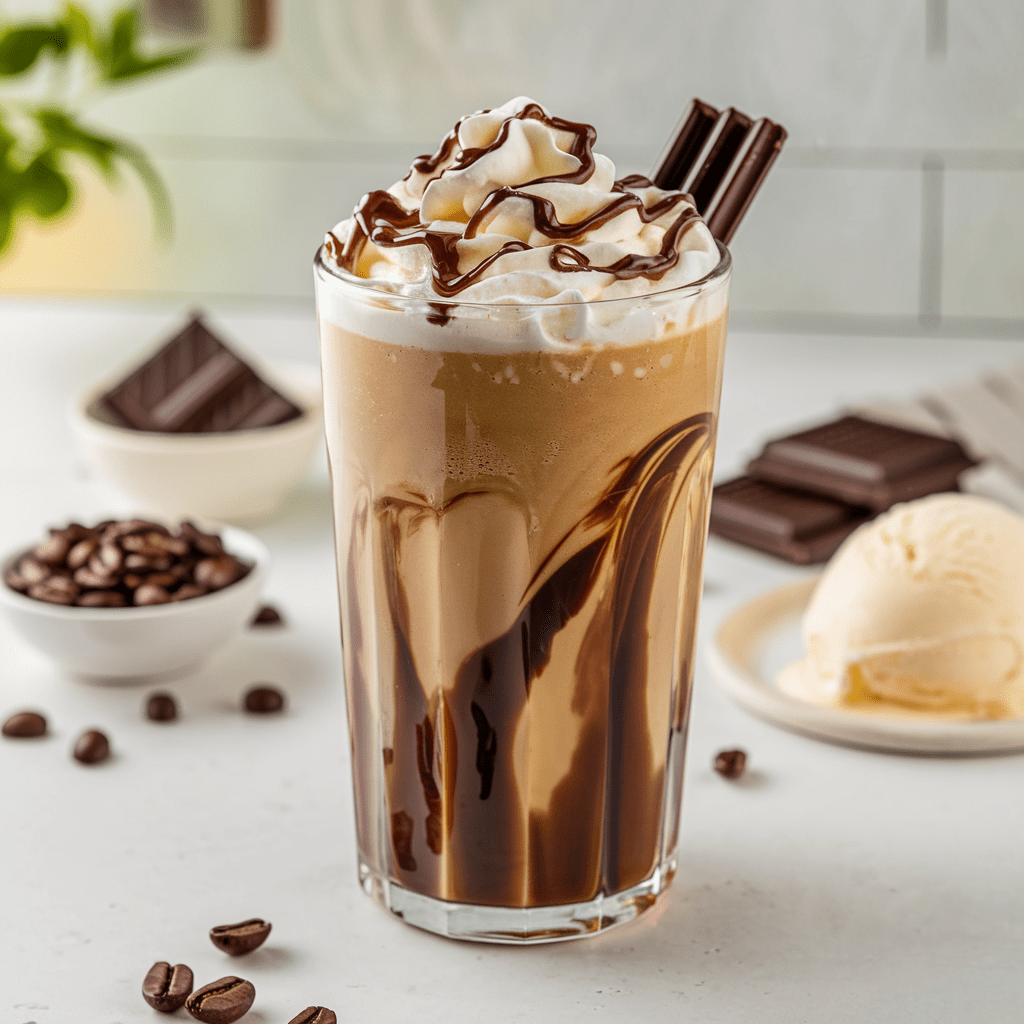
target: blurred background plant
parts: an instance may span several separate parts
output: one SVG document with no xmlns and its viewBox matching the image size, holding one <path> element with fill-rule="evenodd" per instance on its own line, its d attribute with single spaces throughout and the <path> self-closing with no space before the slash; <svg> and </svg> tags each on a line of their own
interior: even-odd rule
<svg viewBox="0 0 1024 1024">
<path fill-rule="evenodd" d="M 77 4 L 68 3 L 53 21 L 31 20 L 0 25 L 0 259 L 13 240 L 15 231 L 23 218 L 54 219 L 69 210 L 76 200 L 74 157 L 94 164 L 109 185 L 115 185 L 126 167 L 138 176 L 150 199 L 157 236 L 170 238 L 171 209 L 167 187 L 143 150 L 131 141 L 91 129 L 81 118 L 90 102 L 109 89 L 189 63 L 201 53 L 197 48 L 174 49 L 156 53 L 146 52 L 141 38 L 139 13 L 134 4 L 121 8 L 102 22 Z"/>
</svg>

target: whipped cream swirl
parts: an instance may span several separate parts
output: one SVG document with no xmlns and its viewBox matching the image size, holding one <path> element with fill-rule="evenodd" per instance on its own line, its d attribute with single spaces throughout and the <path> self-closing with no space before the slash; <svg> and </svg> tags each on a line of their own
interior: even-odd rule
<svg viewBox="0 0 1024 1024">
<path fill-rule="evenodd" d="M 500 107 L 461 118 L 434 155 L 418 157 L 407 176 L 387 190 L 367 193 L 349 218 L 327 234 L 324 251 L 326 261 L 380 289 L 418 298 L 490 303 L 566 303 L 640 295 L 694 283 L 709 274 L 719 262 L 718 247 L 687 194 L 659 189 L 638 174 L 617 180 L 613 161 L 592 151 L 597 132 L 589 125 L 556 118 L 538 103 L 521 96 Z"/>
</svg>

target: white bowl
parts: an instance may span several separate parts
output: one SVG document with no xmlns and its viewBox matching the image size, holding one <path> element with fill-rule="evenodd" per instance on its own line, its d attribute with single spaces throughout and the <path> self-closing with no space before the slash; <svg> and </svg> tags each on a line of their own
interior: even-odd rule
<svg viewBox="0 0 1024 1024">
<path fill-rule="evenodd" d="M 305 363 L 270 363 L 259 371 L 305 412 L 302 417 L 280 425 L 258 429 L 206 434 L 153 433 L 123 428 L 103 419 L 97 403 L 100 396 L 114 384 L 109 381 L 94 387 L 73 404 L 68 415 L 79 445 L 90 466 L 120 489 L 139 511 L 172 518 L 198 517 L 221 521 L 246 521 L 274 514 L 306 471 L 322 432 L 322 394 L 318 367 Z"/>
<path fill-rule="evenodd" d="M 183 675 L 193 671 L 220 646 L 244 628 L 254 615 L 270 559 L 266 546 L 253 535 L 233 527 L 219 527 L 225 550 L 253 567 L 240 581 L 204 596 L 161 605 L 120 608 L 92 608 L 56 605 L 24 596 L 0 581 L 0 603 L 9 621 L 24 640 L 72 675 L 92 681 L 147 682 Z M 33 546 L 30 542 L 3 559 L 4 569 Z"/>
</svg>

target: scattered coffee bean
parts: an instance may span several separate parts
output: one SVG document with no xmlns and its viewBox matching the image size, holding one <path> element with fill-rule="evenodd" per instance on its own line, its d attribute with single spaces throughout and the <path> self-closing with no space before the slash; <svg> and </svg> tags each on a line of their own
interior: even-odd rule
<svg viewBox="0 0 1024 1024">
<path fill-rule="evenodd" d="M 278 609 L 271 605 L 264 605 L 259 608 L 251 623 L 253 627 L 275 626 L 283 624 L 283 618 Z"/>
<path fill-rule="evenodd" d="M 725 750 L 718 753 L 715 758 L 713 764 L 714 769 L 726 778 L 735 779 L 743 775 L 746 765 L 746 753 L 742 750 L 737 749 L 733 750 Z"/>
<path fill-rule="evenodd" d="M 105 734 L 97 730 L 88 730 L 80 735 L 73 749 L 73 755 L 75 759 L 84 764 L 94 764 L 104 761 L 109 755 L 110 751 L 109 742 Z"/>
<path fill-rule="evenodd" d="M 21 712 L 13 715 L 6 720 L 2 727 L 2 734 L 7 737 L 14 738 L 34 738 L 46 734 L 47 724 L 45 717 L 35 712 Z"/>
<path fill-rule="evenodd" d="M 217 926 L 210 930 L 210 940 L 221 950 L 233 956 L 246 954 L 261 946 L 271 932 L 271 924 L 259 918 L 254 918 L 236 924 Z"/>
<path fill-rule="evenodd" d="M 251 1007 L 255 998 L 255 989 L 251 982 L 232 976 L 227 976 L 198 989 L 187 998 L 185 1005 L 190 1015 L 204 1024 L 231 1024 L 243 1016 Z"/>
<path fill-rule="evenodd" d="M 311 1006 L 302 1011 L 291 1020 L 288 1024 L 337 1024 L 337 1017 L 333 1010 L 323 1007 Z"/>
<path fill-rule="evenodd" d="M 147 718 L 152 721 L 164 722 L 171 721 L 177 718 L 177 706 L 174 698 L 168 693 L 158 692 L 151 695 L 147 700 L 146 711 Z"/>
<path fill-rule="evenodd" d="M 142 986 L 142 993 L 146 1002 L 152 1007 L 160 1012 L 171 1013 L 182 1007 L 193 988 L 193 973 L 188 966 L 181 964 L 172 966 L 167 962 L 156 962 L 148 972 Z"/>
<path fill-rule="evenodd" d="M 156 605 L 195 598 L 233 584 L 248 574 L 251 567 L 226 552 L 217 534 L 205 534 L 190 523 L 183 523 L 175 535 L 163 525 L 142 520 L 107 521 L 90 528 L 73 523 L 63 530 L 50 529 L 50 538 L 18 558 L 4 573 L 5 585 L 36 600 L 57 604 L 96 608 Z"/>
<path fill-rule="evenodd" d="M 268 714 L 283 711 L 285 704 L 285 697 L 281 691 L 273 687 L 265 685 L 261 685 L 251 688 L 244 696 L 244 707 L 247 712 L 258 714 Z"/>
</svg>

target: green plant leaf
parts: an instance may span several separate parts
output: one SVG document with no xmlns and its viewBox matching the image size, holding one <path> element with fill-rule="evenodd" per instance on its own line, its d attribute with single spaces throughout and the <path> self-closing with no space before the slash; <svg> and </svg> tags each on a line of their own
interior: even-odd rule
<svg viewBox="0 0 1024 1024">
<path fill-rule="evenodd" d="M 66 3 L 61 22 L 67 34 L 69 46 L 81 46 L 92 51 L 94 50 L 95 36 L 92 22 L 87 12 L 75 3 Z"/>
<path fill-rule="evenodd" d="M 38 155 L 21 173 L 19 202 L 40 218 L 45 219 L 56 217 L 68 207 L 72 199 L 73 192 L 70 180 L 56 165 L 52 154 L 45 152 Z"/>
<path fill-rule="evenodd" d="M 62 25 L 31 24 L 12 28 L 0 35 L 0 77 L 12 77 L 23 73 L 32 67 L 44 49 L 49 47 L 57 55 L 63 55 L 68 49 L 68 36 L 66 28 Z"/>
<path fill-rule="evenodd" d="M 104 74 L 109 83 L 121 83 L 163 70 L 182 65 L 195 59 L 202 51 L 192 48 L 170 51 L 149 57 L 138 50 L 139 32 L 138 12 L 135 7 L 128 7 L 117 13 L 113 20 L 108 43 L 97 53 L 101 63 L 105 65 Z"/>
<path fill-rule="evenodd" d="M 162 178 L 147 156 L 140 148 L 125 140 L 112 140 L 115 146 L 116 155 L 133 169 L 148 193 L 153 210 L 154 226 L 157 236 L 164 241 L 170 241 L 173 229 L 173 219 L 170 195 Z"/>
<path fill-rule="evenodd" d="M 36 119 L 45 138 L 49 149 L 54 150 L 76 152 L 85 156 L 98 166 L 101 171 L 108 180 L 116 179 L 117 174 L 114 159 L 118 145 L 117 141 L 94 134 L 83 128 L 66 112 L 53 108 L 43 108 L 36 111 Z"/>
<path fill-rule="evenodd" d="M 0 194 L 0 253 L 2 253 L 10 241 L 13 229 L 14 211 L 13 205 L 6 203 Z"/>
<path fill-rule="evenodd" d="M 109 182 L 117 181 L 117 160 L 122 161 L 132 169 L 147 191 L 153 210 L 155 227 L 158 236 L 165 240 L 170 237 L 172 222 L 170 196 L 162 179 L 142 149 L 125 140 L 101 136 L 84 128 L 65 112 L 51 108 L 36 110 L 36 118 L 50 150 L 80 153 L 98 166 Z"/>
</svg>

